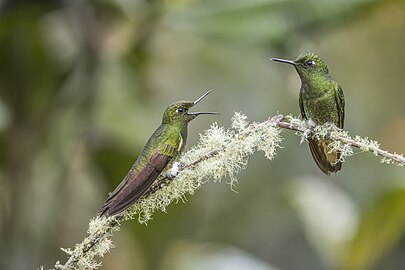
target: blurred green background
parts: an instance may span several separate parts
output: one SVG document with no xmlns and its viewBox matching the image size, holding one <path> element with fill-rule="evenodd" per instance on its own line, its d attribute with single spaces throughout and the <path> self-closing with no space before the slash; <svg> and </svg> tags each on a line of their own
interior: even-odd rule
<svg viewBox="0 0 405 270">
<path fill-rule="evenodd" d="M 405 152 L 404 64 L 405 60 L 405 1 L 341 0 L 306 1 L 298 0 L 98 0 L 32 1 L 0 0 L 0 269 L 35 269 L 41 265 L 51 268 L 57 259 L 64 263 L 66 256 L 58 247 L 71 247 L 85 237 L 88 221 L 96 212 L 108 194 L 122 179 L 152 132 L 160 123 L 163 110 L 169 103 L 182 99 L 193 100 L 211 88 L 213 92 L 198 109 L 220 111 L 220 117 L 201 117 L 190 124 L 188 148 L 198 141 L 198 133 L 208 128 L 213 121 L 228 126 L 234 111 L 242 111 L 253 121 L 262 121 L 278 112 L 299 115 L 298 100 L 299 78 L 291 67 L 269 62 L 270 57 L 295 58 L 303 49 L 317 52 L 328 64 L 333 77 L 343 86 L 346 99 L 346 129 L 350 132 L 378 140 L 389 151 Z M 327 178 L 318 170 L 305 144 L 299 145 L 299 137 L 285 130 L 283 146 L 274 161 L 269 162 L 259 153 L 250 158 L 249 168 L 239 175 L 238 193 L 232 192 L 226 182 L 205 184 L 187 203 L 172 204 L 166 213 L 157 213 L 147 226 L 127 221 L 113 239 L 117 247 L 103 259 L 102 269 L 187 269 L 320 270 L 405 269 L 405 169 L 382 164 L 372 154 L 357 154 L 347 160 L 339 174 Z"/>
</svg>

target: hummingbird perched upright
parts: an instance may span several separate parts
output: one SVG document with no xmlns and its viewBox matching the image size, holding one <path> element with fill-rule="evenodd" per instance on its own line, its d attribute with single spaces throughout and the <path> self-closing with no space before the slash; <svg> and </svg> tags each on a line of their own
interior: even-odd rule
<svg viewBox="0 0 405 270">
<path fill-rule="evenodd" d="M 179 101 L 170 105 L 164 112 L 161 125 L 154 132 L 147 142 L 141 153 L 123 180 L 109 196 L 104 204 L 99 211 L 99 216 L 104 216 L 109 217 L 121 213 L 135 203 L 150 187 L 164 169 L 169 169 L 171 165 L 176 158 L 183 150 L 187 139 L 187 131 L 188 123 L 199 115 L 206 114 L 219 114 L 215 112 L 189 112 L 189 109 L 193 107 L 211 92 L 209 91 L 192 103 L 192 101 Z"/>
<path fill-rule="evenodd" d="M 299 97 L 299 103 L 302 117 L 310 122 L 318 125 L 322 125 L 326 123 L 331 123 L 340 128 L 344 128 L 344 105 L 345 107 L 344 95 L 341 86 L 331 78 L 326 63 L 317 55 L 310 52 L 303 52 L 294 61 L 276 58 L 270 60 L 289 64 L 294 66 L 301 79 L 301 87 Z M 309 137 L 308 142 L 311 153 L 318 167 L 327 175 L 338 172 L 342 166 L 341 162 L 339 161 L 341 153 L 337 152 L 331 152 L 328 146 L 329 141 L 319 141 Z"/>
</svg>

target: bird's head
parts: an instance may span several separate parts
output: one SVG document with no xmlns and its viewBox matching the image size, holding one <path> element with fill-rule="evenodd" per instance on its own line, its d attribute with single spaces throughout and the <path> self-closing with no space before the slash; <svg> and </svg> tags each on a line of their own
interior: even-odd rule
<svg viewBox="0 0 405 270">
<path fill-rule="evenodd" d="M 303 52 L 294 60 L 288 60 L 276 58 L 272 58 L 271 60 L 274 61 L 289 64 L 294 66 L 302 79 L 310 79 L 311 77 L 322 76 L 329 76 L 329 72 L 327 66 L 323 60 L 317 55 L 311 52 Z"/>
<path fill-rule="evenodd" d="M 162 123 L 167 124 L 186 124 L 195 118 L 199 115 L 206 114 L 217 115 L 217 112 L 190 112 L 188 111 L 198 103 L 210 93 L 209 91 L 195 101 L 179 101 L 171 104 L 165 111 L 163 116 Z"/>
</svg>

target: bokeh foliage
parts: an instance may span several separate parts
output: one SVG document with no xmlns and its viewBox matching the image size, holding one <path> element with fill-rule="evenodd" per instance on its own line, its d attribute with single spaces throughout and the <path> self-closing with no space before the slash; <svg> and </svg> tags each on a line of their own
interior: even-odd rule
<svg viewBox="0 0 405 270">
<path fill-rule="evenodd" d="M 298 77 L 291 68 L 275 65 L 267 60 L 271 57 L 294 58 L 301 50 L 311 50 L 320 54 L 328 64 L 333 76 L 344 88 L 346 99 L 346 128 L 352 133 L 375 138 L 391 151 L 405 152 L 405 115 L 402 71 L 405 58 L 405 3 L 400 0 L 332 0 L 256 0 L 252 1 L 232 0 L 168 0 L 28 1 L 2 0 L 0 7 L 0 269 L 31 269 L 43 264 L 50 267 L 56 259 L 65 260 L 59 246 L 69 247 L 83 238 L 88 222 L 111 190 L 118 184 L 159 122 L 165 106 L 178 99 L 194 99 L 208 89 L 213 89 L 212 96 L 200 108 L 220 111 L 219 125 L 228 125 L 234 111 L 243 111 L 251 120 L 262 120 L 278 112 L 298 114 Z M 349 158 L 338 175 L 327 178 L 318 171 L 305 145 L 300 146 L 297 137 L 285 132 L 284 147 L 271 164 L 259 155 L 253 156 L 247 170 L 240 175 L 237 195 L 224 184 L 207 184 L 185 204 L 181 203 L 169 207 L 168 213 L 158 213 L 147 226 L 127 222 L 116 236 L 117 248 L 105 258 L 103 269 L 205 269 L 217 266 L 222 269 L 400 269 L 404 264 L 404 169 L 378 164 L 377 158 L 362 154 Z M 213 119 L 201 118 L 190 125 L 188 146 L 195 143 L 200 132 L 208 127 Z"/>
</svg>

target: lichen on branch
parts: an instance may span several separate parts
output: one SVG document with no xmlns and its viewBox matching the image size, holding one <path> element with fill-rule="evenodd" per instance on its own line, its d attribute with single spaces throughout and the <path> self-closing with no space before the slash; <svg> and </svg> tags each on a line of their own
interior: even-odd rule
<svg viewBox="0 0 405 270">
<path fill-rule="evenodd" d="M 381 156 L 381 163 L 391 164 L 399 166 L 405 166 L 405 158 L 402 154 L 392 153 L 380 148 L 380 143 L 374 140 L 370 140 L 368 137 L 352 136 L 346 131 L 331 124 L 327 124 L 313 127 L 306 121 L 290 116 L 277 115 L 268 121 L 272 122 L 276 126 L 282 128 L 293 130 L 298 132 L 302 139 L 301 141 L 305 141 L 309 137 L 313 137 L 319 140 L 327 139 L 332 142 L 329 144 L 331 151 L 335 152 L 338 151 L 342 153 L 340 161 L 345 161 L 345 158 L 354 154 L 353 147 L 359 149 L 363 152 L 369 152 L 376 156 Z"/>
<path fill-rule="evenodd" d="M 203 184 L 209 181 L 220 181 L 226 177 L 230 179 L 229 183 L 233 189 L 237 182 L 236 175 L 247 167 L 249 156 L 258 151 L 262 151 L 266 157 L 271 160 L 275 156 L 276 150 L 282 140 L 280 136 L 280 129 L 267 124 L 266 122 L 249 124 L 246 116 L 240 113 L 235 113 L 232 122 L 231 128 L 227 129 L 214 124 L 200 136 L 199 142 L 179 158 L 180 165 L 178 174 L 172 179 L 162 175 L 146 194 L 136 203 L 122 215 L 108 218 L 96 217 L 89 222 L 88 237 L 71 249 L 62 249 L 70 256 L 65 264 L 56 263 L 55 268 L 64 270 L 71 269 L 97 269 L 101 263 L 96 261 L 94 257 L 101 257 L 113 247 L 111 239 L 112 232 L 119 230 L 121 220 L 127 220 L 137 218 L 140 223 L 145 223 L 152 218 L 152 214 L 157 210 L 165 211 L 169 204 L 173 202 L 184 201 L 187 194 L 193 194 Z"/>
<path fill-rule="evenodd" d="M 227 129 L 220 127 L 215 123 L 201 135 L 199 142 L 183 155 L 179 158 L 180 166 L 180 172 L 170 184 L 160 186 L 158 191 L 148 196 L 145 196 L 128 211 L 125 218 L 131 219 L 137 215 L 139 222 L 144 223 L 151 219 L 153 212 L 157 210 L 166 211 L 166 207 L 173 201 L 177 202 L 184 199 L 186 194 L 193 194 L 204 183 L 210 180 L 219 181 L 227 176 L 230 180 L 229 182 L 232 188 L 236 185 L 237 181 L 236 175 L 247 167 L 249 156 L 257 151 L 262 151 L 265 155 L 270 160 L 275 156 L 276 150 L 281 141 L 280 133 L 279 129 L 263 123 L 255 123 L 249 124 L 246 116 L 240 113 L 236 113 L 232 119 L 232 124 L 231 128 Z M 164 179 L 158 179 L 158 184 Z"/>
<path fill-rule="evenodd" d="M 232 189 L 237 183 L 236 175 L 247 167 L 249 156 L 258 151 L 263 152 L 266 158 L 271 160 L 275 157 L 276 151 L 282 140 L 281 133 L 282 129 L 292 130 L 301 138 L 301 143 L 311 137 L 320 140 L 327 139 L 330 143 L 331 151 L 340 151 L 342 163 L 349 156 L 354 155 L 353 147 L 358 148 L 363 152 L 369 152 L 382 157 L 381 162 L 401 166 L 405 165 L 405 156 L 381 149 L 378 142 L 357 136 L 353 137 L 349 135 L 347 131 L 340 129 L 333 125 L 312 126 L 302 119 L 290 116 L 278 115 L 259 123 L 254 122 L 249 123 L 246 116 L 240 113 L 235 113 L 229 130 L 214 124 L 200 136 L 199 142 L 179 158 L 178 174 L 173 177 L 162 175 L 140 200 L 124 213 L 114 217 L 104 218 L 96 217 L 89 221 L 88 237 L 72 249 L 62 249 L 69 257 L 65 264 L 56 263 L 54 268 L 63 270 L 74 269 L 96 269 L 102 264 L 94 259 L 98 257 L 102 257 L 114 246 L 111 239 L 113 232 L 118 231 L 122 220 L 129 220 L 137 218 L 140 223 L 145 223 L 150 220 L 155 211 L 165 211 L 171 202 L 185 201 L 188 194 L 193 194 L 203 184 L 210 181 L 220 181 L 225 178 L 229 177 L 229 183 Z"/>
</svg>

